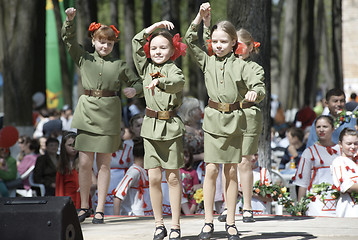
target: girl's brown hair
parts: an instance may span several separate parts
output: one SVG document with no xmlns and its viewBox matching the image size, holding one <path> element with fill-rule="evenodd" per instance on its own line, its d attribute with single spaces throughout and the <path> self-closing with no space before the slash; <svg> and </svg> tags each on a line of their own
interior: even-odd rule
<svg viewBox="0 0 358 240">
<path fill-rule="evenodd" d="M 75 158 L 75 162 L 71 163 L 66 150 L 66 143 L 68 139 L 75 139 L 76 137 L 76 133 L 74 132 L 64 132 L 63 137 L 61 141 L 60 154 L 60 156 L 58 164 L 58 172 L 61 174 L 67 174 L 71 173 L 73 168 L 75 168 L 77 169 L 78 162 L 78 157 Z"/>
<path fill-rule="evenodd" d="M 344 128 L 341 132 L 339 136 L 339 141 L 341 142 L 343 141 L 343 137 L 346 136 L 358 136 L 358 132 L 353 129 L 348 128 Z"/>
<path fill-rule="evenodd" d="M 169 32 L 165 30 L 163 30 L 153 33 L 149 41 L 149 48 L 151 43 L 151 42 L 155 37 L 160 36 L 161 36 L 167 39 L 169 42 L 172 48 L 174 49 L 173 38 L 173 37 Z"/>
<path fill-rule="evenodd" d="M 88 31 L 88 36 L 93 39 L 105 39 L 111 41 L 117 42 L 118 40 L 114 31 L 112 28 L 106 25 L 101 25 L 101 27 L 97 30 L 93 31 L 95 32 Z"/>
<path fill-rule="evenodd" d="M 250 32 L 249 32 L 245 29 L 242 28 L 237 31 L 237 35 L 238 39 L 245 44 L 249 48 L 251 45 L 253 48 L 253 50 L 252 51 L 257 54 L 259 53 L 259 49 L 258 48 L 254 46 L 254 40 Z"/>
<path fill-rule="evenodd" d="M 221 21 L 214 25 L 211 30 L 211 36 L 210 36 L 211 38 L 214 31 L 219 29 L 227 33 L 231 38 L 233 40 L 236 42 L 235 47 L 234 45 L 233 49 L 236 49 L 237 45 L 237 39 L 238 39 L 235 26 L 230 22 L 225 20 L 226 21 Z"/>
<path fill-rule="evenodd" d="M 316 125 L 318 120 L 322 119 L 326 119 L 329 124 L 330 124 L 333 129 L 334 127 L 334 121 L 332 117 L 328 115 L 321 115 L 318 117 L 317 118 L 315 122 L 315 127 Z"/>
</svg>

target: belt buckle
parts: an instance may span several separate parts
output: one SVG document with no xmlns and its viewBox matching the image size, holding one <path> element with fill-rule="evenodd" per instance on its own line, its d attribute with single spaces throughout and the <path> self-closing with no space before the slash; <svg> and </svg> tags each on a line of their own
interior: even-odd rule
<svg viewBox="0 0 358 240">
<path fill-rule="evenodd" d="M 93 96 L 98 97 L 102 97 L 102 91 L 97 89 L 95 90 L 93 90 Z"/>
<path fill-rule="evenodd" d="M 218 111 L 222 112 L 223 113 L 228 112 L 230 111 L 229 104 L 227 103 L 218 102 L 217 108 L 218 106 Z"/>
<path fill-rule="evenodd" d="M 158 119 L 162 120 L 166 120 L 170 119 L 169 111 L 158 111 Z"/>
</svg>

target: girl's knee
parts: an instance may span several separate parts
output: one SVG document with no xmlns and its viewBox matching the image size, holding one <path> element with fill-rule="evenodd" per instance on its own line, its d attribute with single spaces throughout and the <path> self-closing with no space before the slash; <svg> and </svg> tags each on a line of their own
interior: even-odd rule
<svg viewBox="0 0 358 240">
<path fill-rule="evenodd" d="M 153 174 L 149 174 L 149 182 L 150 186 L 161 185 L 162 179 L 162 175 L 160 174 L 161 175 Z"/>
<path fill-rule="evenodd" d="M 172 186 L 176 186 L 180 184 L 179 174 L 177 174 L 173 172 L 172 172 L 168 174 L 167 173 L 166 179 L 169 185 Z"/>
</svg>

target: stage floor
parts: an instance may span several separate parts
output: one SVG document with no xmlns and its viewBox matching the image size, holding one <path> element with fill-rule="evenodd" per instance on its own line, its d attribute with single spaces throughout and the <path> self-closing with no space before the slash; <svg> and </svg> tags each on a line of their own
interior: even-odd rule
<svg viewBox="0 0 358 240">
<path fill-rule="evenodd" d="M 324 240 L 354 240 L 358 239 L 358 218 L 342 218 L 320 217 L 303 217 L 281 216 L 270 215 L 260 216 L 255 216 L 256 223 L 243 223 L 241 214 L 236 217 L 236 225 L 239 231 L 241 239 L 253 240 L 254 239 L 261 239 L 300 240 L 315 239 Z M 91 223 L 92 218 L 88 218 L 85 222 L 81 224 L 83 236 L 85 240 L 125 240 L 129 239 L 138 240 L 152 240 L 154 231 L 154 219 L 151 217 L 137 217 L 105 216 L 105 224 L 95 225 Z M 197 239 L 204 222 L 204 215 L 193 215 L 191 216 L 182 216 L 181 221 L 182 239 L 192 240 Z M 225 224 L 218 221 L 216 216 L 214 220 L 215 231 L 212 239 L 227 239 L 225 232 Z M 164 221 L 168 231 L 170 227 L 170 217 L 166 217 Z"/>
</svg>

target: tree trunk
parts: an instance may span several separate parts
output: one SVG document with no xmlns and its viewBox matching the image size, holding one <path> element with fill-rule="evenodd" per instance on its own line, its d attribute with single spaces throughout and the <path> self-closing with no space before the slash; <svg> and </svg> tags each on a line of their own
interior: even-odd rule
<svg viewBox="0 0 358 240">
<path fill-rule="evenodd" d="M 72 80 L 69 72 L 66 51 L 65 46 L 63 42 L 61 37 L 62 19 L 60 11 L 59 1 L 57 0 L 53 0 L 55 18 L 56 22 L 58 39 L 59 47 L 60 65 L 61 69 L 62 87 L 62 92 L 64 103 L 65 104 L 69 104 L 67 105 L 72 106 Z"/>
<path fill-rule="evenodd" d="M 33 84 L 37 81 L 45 80 L 42 74 L 38 75 L 37 71 L 44 72 L 44 51 L 35 51 L 39 48 L 44 49 L 44 40 L 37 42 L 39 36 L 43 31 L 43 26 L 44 22 L 39 22 L 39 16 L 43 17 L 45 13 L 44 1 L 16 0 L 10 1 L 0 0 L 0 37 L 1 51 L 0 62 L 2 65 L 4 84 L 4 125 L 14 125 L 18 127 L 33 128 L 32 119 L 32 104 Z M 36 79 L 39 75 L 41 79 Z M 40 58 L 40 64 L 38 61 Z M 37 45 L 42 44 L 42 46 Z"/>
<path fill-rule="evenodd" d="M 118 21 L 119 17 L 118 9 L 119 3 L 118 5 L 118 0 L 110 0 L 110 12 L 111 24 L 112 24 L 118 29 L 119 29 L 119 25 Z M 116 42 L 112 51 L 112 55 L 117 58 L 121 57 L 120 56 L 120 50 L 118 42 L 117 43 Z"/>
<path fill-rule="evenodd" d="M 321 71 L 320 69 L 321 74 L 325 80 L 323 84 L 322 82 L 320 86 L 322 92 L 323 98 L 328 88 L 332 88 L 334 85 L 334 80 L 333 65 L 332 52 L 330 44 L 330 38 L 328 33 L 328 29 L 329 27 L 327 26 L 329 21 L 326 16 L 327 16 L 326 11 L 323 11 L 322 18 L 322 30 L 320 51 L 322 52 L 323 60 L 323 67 Z M 323 6 L 323 10 L 325 9 Z"/>
<path fill-rule="evenodd" d="M 142 3 L 142 8 L 143 24 L 143 28 L 145 28 L 149 27 L 152 23 L 152 1 L 150 0 L 143 0 Z"/>
<path fill-rule="evenodd" d="M 318 0 L 317 5 L 317 13 L 314 17 L 313 23 L 310 25 L 314 26 L 309 29 L 309 38 L 311 37 L 312 35 L 313 39 L 308 39 L 313 50 L 309 52 L 309 59 L 307 76 L 305 82 L 305 100 L 309 100 L 310 106 L 315 106 L 316 102 L 318 78 L 319 68 L 320 54 L 320 50 L 322 39 L 324 22 L 324 5 L 323 0 Z M 313 9 L 313 15 L 315 14 Z"/>
<path fill-rule="evenodd" d="M 334 86 L 343 90 L 343 81 L 342 58 L 342 0 L 332 0 L 332 41 L 333 59 L 334 79 L 335 83 Z"/>
<path fill-rule="evenodd" d="M 32 93 L 41 92 L 46 96 L 46 70 L 45 51 L 46 23 L 45 25 L 46 19 L 46 11 L 45 9 L 46 5 L 46 1 L 40 1 L 37 4 L 37 11 L 36 15 L 37 19 L 36 21 L 37 25 L 37 33 L 34 41 L 36 44 L 34 45 L 36 56 L 35 75 L 34 77 Z"/>
<path fill-rule="evenodd" d="M 296 41 L 295 35 L 297 28 L 297 1 L 293 0 L 286 0 L 285 16 L 284 25 L 285 26 L 282 49 L 281 73 L 280 80 L 280 87 L 279 94 L 280 92 L 279 99 L 280 99 L 284 109 L 287 109 L 291 107 L 292 103 L 290 100 L 292 93 L 290 90 L 292 90 L 293 64 Z"/>
<path fill-rule="evenodd" d="M 283 5 L 284 1 L 283 0 L 279 0 L 279 1 L 276 5 L 272 6 L 272 16 L 271 20 L 272 24 L 271 29 L 271 37 L 272 35 L 271 44 L 271 82 L 272 94 L 274 94 L 278 95 L 279 93 L 278 89 L 279 89 L 280 84 L 279 80 L 280 72 L 280 59 L 279 55 L 280 51 L 280 42 L 281 22 L 283 9 Z"/>
<path fill-rule="evenodd" d="M 134 16 L 135 6 L 134 1 L 130 0 L 124 0 L 124 20 L 125 26 L 124 24 L 125 34 L 125 47 L 124 51 L 125 53 L 125 57 L 127 64 L 130 68 L 134 69 L 134 64 L 132 56 L 132 38 L 134 37 L 135 33 L 135 14 Z"/>
<path fill-rule="evenodd" d="M 259 160 L 262 165 L 270 169 L 271 167 L 271 148 L 270 150 L 271 135 L 270 100 L 271 89 L 270 70 L 271 32 L 271 1 L 251 0 L 228 0 L 227 11 L 228 9 L 228 19 L 235 25 L 237 29 L 244 28 L 252 34 L 255 40 L 262 43 L 260 47 L 260 53 L 255 60 L 259 64 L 265 69 L 265 78 L 266 96 L 264 100 L 260 105 L 263 115 L 263 131 L 260 137 L 259 148 Z"/>
</svg>

